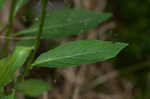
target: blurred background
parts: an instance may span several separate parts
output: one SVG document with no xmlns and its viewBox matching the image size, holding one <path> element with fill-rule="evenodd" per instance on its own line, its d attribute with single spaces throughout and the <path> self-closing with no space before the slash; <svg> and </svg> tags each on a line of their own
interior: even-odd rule
<svg viewBox="0 0 150 99">
<path fill-rule="evenodd" d="M 84 66 L 59 69 L 40 68 L 36 68 L 27 75 L 26 74 L 26 78 L 37 78 L 42 79 L 49 82 L 53 86 L 53 90 L 46 92 L 38 98 L 34 98 L 23 95 L 19 93 L 16 95 L 20 98 L 17 99 L 150 99 L 150 62 L 150 27 L 150 0 L 49 0 L 48 8 L 47 9 L 47 13 L 51 13 L 52 11 L 66 7 L 75 8 L 79 8 L 94 11 L 99 13 L 106 12 L 112 13 L 113 17 L 107 21 L 93 29 L 88 31 L 82 35 L 76 36 L 71 36 L 67 38 L 63 39 L 53 40 L 41 40 L 41 44 L 39 54 L 57 46 L 62 43 L 77 40 L 90 38 L 95 39 L 110 41 L 120 41 L 125 42 L 129 44 L 128 48 L 124 49 L 116 58 L 100 63 L 92 64 Z M 40 14 L 41 10 L 41 5 L 39 0 L 29 0 L 20 10 L 15 19 L 13 30 L 15 32 L 21 30 L 31 26 L 33 22 L 37 20 Z M 0 12 L 0 50 L 4 43 L 4 34 L 3 30 L 5 29 L 4 25 L 8 23 L 8 19 L 10 3 L 11 0 L 7 0 Z M 10 52 L 16 44 L 17 40 L 12 38 L 11 41 Z M 29 44 L 33 43 L 29 40 Z"/>
</svg>

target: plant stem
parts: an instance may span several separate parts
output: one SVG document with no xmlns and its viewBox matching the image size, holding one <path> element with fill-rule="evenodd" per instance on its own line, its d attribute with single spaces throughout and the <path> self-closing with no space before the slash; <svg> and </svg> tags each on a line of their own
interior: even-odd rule
<svg viewBox="0 0 150 99">
<path fill-rule="evenodd" d="M 39 29 L 36 35 L 36 41 L 35 39 L 34 49 L 32 54 L 30 58 L 27 63 L 27 65 L 22 73 L 17 80 L 17 82 L 19 82 L 23 80 L 25 74 L 29 72 L 32 68 L 32 66 L 31 65 L 34 59 L 39 47 L 40 43 L 40 38 L 43 31 L 44 23 L 46 15 L 46 9 L 48 1 L 49 0 L 43 0 L 42 3 L 42 11 L 40 19 L 40 22 Z"/>
<path fill-rule="evenodd" d="M 13 27 L 14 15 L 15 8 L 17 1 L 18 0 L 12 0 L 10 10 L 8 21 L 8 26 L 5 36 L 8 37 L 9 37 Z M 7 56 L 8 54 L 9 44 L 10 40 L 6 38 L 5 37 L 5 42 L 4 47 L 2 52 L 2 56 Z"/>
</svg>

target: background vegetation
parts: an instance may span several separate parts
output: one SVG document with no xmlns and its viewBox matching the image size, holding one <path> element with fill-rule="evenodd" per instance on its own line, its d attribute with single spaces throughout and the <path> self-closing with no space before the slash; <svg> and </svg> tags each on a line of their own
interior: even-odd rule
<svg viewBox="0 0 150 99">
<path fill-rule="evenodd" d="M 41 68 L 37 68 L 24 77 L 27 78 L 36 78 L 48 81 L 53 86 L 53 90 L 46 92 L 37 98 L 40 99 L 149 99 L 150 97 L 149 90 L 150 92 L 150 77 L 149 73 L 150 57 L 150 45 L 149 33 L 150 15 L 149 11 L 150 9 L 150 0 L 101 0 L 49 0 L 47 11 L 48 14 L 57 9 L 61 9 L 65 7 L 76 8 L 80 8 L 94 11 L 99 13 L 104 12 L 108 12 L 113 14 L 113 17 L 107 21 L 93 29 L 90 30 L 85 33 L 78 36 L 70 36 L 64 39 L 53 39 L 41 40 L 40 49 L 37 56 L 43 52 L 47 51 L 50 49 L 54 48 L 60 44 L 71 41 L 84 39 L 91 38 L 97 39 L 105 41 L 122 41 L 128 43 L 129 47 L 122 51 L 119 56 L 113 59 L 99 63 L 97 63 L 79 67 L 73 67 L 57 69 Z M 14 20 L 14 24 L 13 31 L 16 32 L 27 28 L 31 26 L 35 22 L 39 20 L 39 16 L 41 11 L 41 5 L 38 0 L 26 0 L 29 2 L 24 2 L 22 7 L 17 14 Z M 5 26 L 8 22 L 9 9 L 11 0 L 7 0 L 4 5 L 0 12 L 0 51 L 2 51 L 2 47 L 4 43 Z M 11 43 L 9 47 L 10 54 L 15 45 L 23 45 L 27 46 L 33 44 L 33 40 L 30 38 L 23 38 L 18 36 L 17 38 L 10 38 Z M 30 97 L 27 95 L 25 96 L 19 93 L 17 95 L 18 99 L 38 99 L 36 98 Z M 19 71 L 15 74 L 18 75 Z M 21 40 L 21 42 L 17 42 Z M 5 89 L 9 89 L 9 87 Z"/>
</svg>

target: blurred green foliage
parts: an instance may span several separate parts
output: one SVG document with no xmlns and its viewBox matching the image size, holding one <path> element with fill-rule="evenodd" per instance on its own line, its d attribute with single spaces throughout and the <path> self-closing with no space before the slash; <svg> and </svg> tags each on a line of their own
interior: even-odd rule
<svg viewBox="0 0 150 99">
<path fill-rule="evenodd" d="M 150 90 L 150 80 L 148 76 L 149 75 L 150 67 L 149 69 L 150 61 L 150 35 L 150 18 L 150 0 L 117 0 L 114 4 L 114 1 L 112 0 L 112 2 L 114 5 L 115 6 L 111 8 L 111 10 L 114 9 L 115 16 L 118 21 L 118 27 L 119 28 L 115 29 L 114 33 L 117 33 L 117 40 L 122 41 L 129 43 L 129 46 L 126 51 L 125 49 L 123 53 L 124 54 L 120 54 L 116 62 L 117 68 L 129 68 L 129 69 L 131 72 L 124 76 L 125 77 L 131 81 L 134 85 L 136 91 L 135 94 L 136 98 L 134 99 L 149 99 L 150 97 L 150 95 L 148 94 Z"/>
<path fill-rule="evenodd" d="M 149 58 L 150 52 L 149 54 L 150 45 L 149 47 L 150 43 L 149 33 L 150 29 L 149 30 L 150 22 L 149 18 L 150 16 L 149 10 L 150 8 L 150 0 L 117 0 L 116 13 L 117 11 L 117 17 L 119 17 L 121 23 L 119 29 L 118 27 L 117 31 L 119 34 L 117 38 L 120 40 L 124 41 L 129 42 L 130 46 L 127 51 L 126 54 L 126 61 L 130 62 L 128 64 L 135 63 L 138 61 L 142 61 L 148 58 Z M 124 62 L 123 63 L 124 65 Z M 127 65 L 127 62 L 126 63 Z"/>
</svg>

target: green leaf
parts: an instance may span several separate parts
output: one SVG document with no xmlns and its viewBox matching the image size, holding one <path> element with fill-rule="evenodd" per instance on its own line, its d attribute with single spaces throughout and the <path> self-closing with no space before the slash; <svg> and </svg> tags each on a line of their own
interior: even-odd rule
<svg viewBox="0 0 150 99">
<path fill-rule="evenodd" d="M 0 0 L 0 8 L 3 6 L 6 1 L 7 0 Z"/>
<path fill-rule="evenodd" d="M 33 97 L 41 95 L 42 93 L 51 89 L 50 85 L 44 81 L 36 79 L 28 79 L 30 80 L 26 80 L 23 82 L 19 83 L 16 87 L 17 91 L 29 96 L 32 96 Z"/>
<path fill-rule="evenodd" d="M 107 42 L 96 40 L 81 40 L 77 41 L 62 45 L 39 56 L 36 60 L 32 65 L 35 66 L 53 67 L 62 67 L 78 65 L 83 64 L 87 64 L 104 61 L 105 60 L 115 57 L 121 50 L 127 46 L 127 44 L 125 43 L 119 43 Z"/>
<path fill-rule="evenodd" d="M 5 96 L 0 96 L 0 99 L 17 99 L 16 96 L 15 92 L 14 91 L 11 95 Z"/>
<path fill-rule="evenodd" d="M 16 15 L 20 8 L 26 4 L 29 0 L 18 0 L 16 5 L 15 10 L 14 17 Z"/>
<path fill-rule="evenodd" d="M 22 66 L 29 55 L 32 48 L 31 47 L 27 47 L 19 46 L 17 47 L 16 47 L 12 55 L 8 57 L 1 60 L 0 61 L 0 71 L 1 69 L 0 74 L 0 88 L 4 86 L 9 83 L 12 79 L 15 72 Z"/>
<path fill-rule="evenodd" d="M 45 20 L 45 24 L 44 25 L 42 37 L 45 38 L 59 38 L 66 37 L 71 35 L 75 35 L 81 33 L 82 33 L 86 30 L 90 29 L 105 21 L 112 16 L 110 15 L 112 14 L 97 13 L 89 11 L 77 9 L 73 9 L 67 8 L 67 9 L 55 11 L 48 14 Z M 31 27 L 25 30 L 18 33 L 16 34 L 19 35 L 30 36 L 34 36 L 38 30 L 39 24 L 41 22 L 37 21 L 38 22 Z"/>
</svg>

